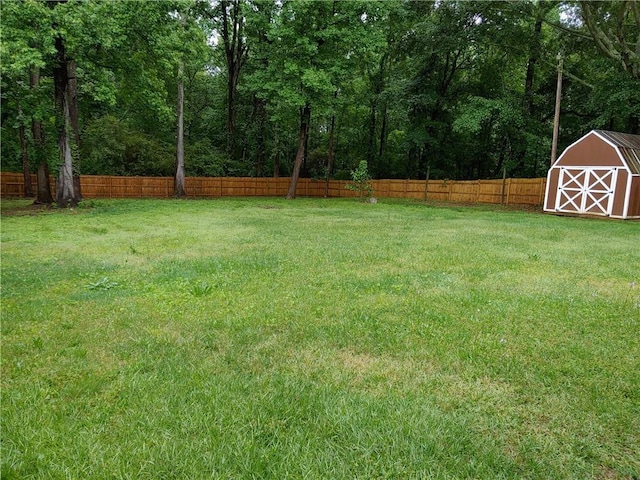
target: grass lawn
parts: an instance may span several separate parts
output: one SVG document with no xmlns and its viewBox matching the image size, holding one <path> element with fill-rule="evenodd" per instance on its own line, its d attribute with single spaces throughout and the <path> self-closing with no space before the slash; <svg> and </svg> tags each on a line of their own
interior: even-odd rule
<svg viewBox="0 0 640 480">
<path fill-rule="evenodd" d="M 34 215 L 5 215 L 20 201 L 2 201 L 1 448 L 2 478 L 75 479 L 249 479 L 421 479 L 640 479 L 640 223 L 559 217 L 485 207 L 463 208 L 384 200 L 374 205 L 345 200 L 263 198 L 210 200 L 94 200 L 75 212 L 55 210 Z"/>
</svg>

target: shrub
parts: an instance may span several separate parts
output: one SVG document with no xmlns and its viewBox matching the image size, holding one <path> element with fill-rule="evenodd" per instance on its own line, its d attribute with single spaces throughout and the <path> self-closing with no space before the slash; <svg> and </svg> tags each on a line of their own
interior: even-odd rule
<svg viewBox="0 0 640 480">
<path fill-rule="evenodd" d="M 353 182 L 352 184 L 348 184 L 347 187 L 350 190 L 359 192 L 359 198 L 364 202 L 366 197 L 370 197 L 373 193 L 373 189 L 370 183 L 371 177 L 368 171 L 368 165 L 366 160 L 361 160 L 357 169 L 351 171 L 351 178 Z"/>
</svg>

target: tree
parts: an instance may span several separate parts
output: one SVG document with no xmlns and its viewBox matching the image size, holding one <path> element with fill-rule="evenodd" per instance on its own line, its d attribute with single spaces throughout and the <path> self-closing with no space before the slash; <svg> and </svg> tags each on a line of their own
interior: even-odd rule
<svg viewBox="0 0 640 480">
<path fill-rule="evenodd" d="M 608 57 L 618 62 L 623 69 L 634 79 L 640 79 L 640 51 L 638 47 L 640 43 L 640 7 L 636 1 L 581 1 L 580 5 L 582 17 L 589 32 L 599 50 Z"/>
<path fill-rule="evenodd" d="M 13 115 L 14 124 L 17 129 L 22 161 L 22 168 L 25 180 L 25 193 L 30 196 L 31 160 L 36 159 L 38 171 L 36 193 L 36 203 L 52 203 L 48 174 L 48 167 L 44 143 L 44 131 L 41 120 L 49 114 L 46 101 L 39 86 L 39 70 L 46 65 L 48 58 L 53 52 L 51 12 L 43 3 L 32 1 L 24 2 L 4 2 L 2 8 L 2 39 L 0 46 L 3 61 L 1 70 L 3 115 L 3 131 L 8 122 L 7 114 Z M 3 163 L 7 163 L 6 147 L 11 143 L 3 135 Z M 30 126 L 33 136 L 32 142 L 27 136 L 26 130 Z M 34 144 L 34 154 L 29 156 L 30 144 Z"/>
<path fill-rule="evenodd" d="M 55 98 L 57 108 L 56 119 L 58 134 L 58 145 L 60 157 L 59 169 L 56 184 L 56 202 L 59 208 L 77 206 L 79 199 L 79 194 L 76 190 L 74 183 L 73 159 L 70 135 L 72 116 L 71 109 L 74 104 L 70 101 L 69 76 L 69 70 L 65 41 L 62 32 L 58 30 L 55 42 L 56 56 L 53 71 Z M 53 28 L 58 28 L 56 23 Z"/>
<path fill-rule="evenodd" d="M 478 49 L 482 48 L 478 38 L 481 17 L 475 4 L 462 2 L 444 2 L 440 5 L 429 3 L 419 3 L 411 4 L 411 8 L 415 11 L 413 16 L 418 19 L 405 41 L 406 48 L 418 53 L 411 59 L 415 66 L 410 71 L 410 80 L 407 84 L 406 93 L 409 100 L 408 155 L 406 169 L 406 177 L 415 178 L 426 174 L 427 163 L 433 162 L 443 171 L 454 170 L 451 165 L 456 159 L 456 152 L 451 150 L 451 128 L 456 97 L 460 94 L 458 80 L 463 76 L 463 72 L 470 70 L 478 57 Z M 458 164 L 456 173 L 460 176 L 460 168 Z"/>
<path fill-rule="evenodd" d="M 48 185 L 46 166 L 57 164 L 60 205 L 71 205 L 79 199 L 78 183 L 68 181 L 82 173 L 174 176 L 179 196 L 187 175 L 262 175 L 265 171 L 292 176 L 288 197 L 292 199 L 299 176 L 347 178 L 363 158 L 374 177 L 403 178 L 453 178 L 479 178 L 499 175 L 505 166 L 511 175 L 543 175 L 549 146 L 555 89 L 555 55 L 564 51 L 565 76 L 560 143 L 568 143 L 592 127 L 638 132 L 638 3 L 629 1 L 561 2 L 554 0 L 499 2 L 468 1 L 424 2 L 390 1 L 232 0 L 170 0 L 134 2 L 8 0 L 3 3 L 2 54 L 2 168 L 22 170 L 26 176 L 38 166 L 38 200 L 47 201 L 43 188 Z"/>
<path fill-rule="evenodd" d="M 177 102 L 177 135 L 176 158 L 176 169 L 174 177 L 174 196 L 179 197 L 186 197 L 185 182 L 184 151 L 184 81 L 183 77 L 184 73 L 184 66 L 181 64 L 178 71 Z"/>
<path fill-rule="evenodd" d="M 227 131 L 231 139 L 233 148 L 234 138 L 236 127 L 236 103 L 237 91 L 241 70 L 247 58 L 248 48 L 245 42 L 244 31 L 245 20 L 242 8 L 243 2 L 240 0 L 221 0 L 219 6 L 220 10 L 222 46 L 223 46 L 227 77 Z"/>
<path fill-rule="evenodd" d="M 258 53 L 269 59 L 261 70 L 255 69 L 247 76 L 250 85 L 257 97 L 265 100 L 272 119 L 279 122 L 295 111 L 298 119 L 297 143 L 287 198 L 294 198 L 297 181 L 303 168 L 313 118 L 317 118 L 317 125 L 325 125 L 322 119 L 330 118 L 339 91 L 354 73 L 357 62 L 364 59 L 368 46 L 361 35 L 365 29 L 367 5 L 360 2 L 319 2 L 296 0 L 282 2 L 279 8 L 259 10 L 258 13 L 270 18 L 269 28 Z"/>
<path fill-rule="evenodd" d="M 616 91 L 625 90 L 623 105 L 633 105 L 628 115 L 628 124 L 627 129 L 632 133 L 640 133 L 640 104 L 637 93 L 640 84 L 640 7 L 636 1 L 610 1 L 606 2 L 580 1 L 582 18 L 598 50 L 607 57 L 615 61 L 630 78 L 631 82 L 618 82 Z M 625 83 L 631 83 L 627 89 Z"/>
<path fill-rule="evenodd" d="M 581 1 L 562 4 L 563 20 L 547 21 L 562 35 L 562 46 L 565 51 L 565 77 L 568 81 L 570 90 L 565 89 L 563 96 L 569 95 L 573 100 L 571 110 L 573 136 L 584 134 L 587 127 L 612 129 L 640 134 L 640 107 L 638 82 L 640 77 L 640 9 L 636 1 Z M 579 100 L 572 90 L 582 90 Z"/>
<path fill-rule="evenodd" d="M 295 198 L 295 191 L 304 158 L 312 106 L 328 91 L 333 92 L 329 76 L 320 66 L 326 61 L 327 51 L 322 48 L 325 41 L 323 36 L 326 32 L 328 14 L 331 4 L 320 2 L 286 1 L 274 17 L 268 36 L 270 43 L 262 46 L 268 51 L 269 61 L 267 70 L 253 72 L 250 79 L 257 96 L 266 100 L 271 109 L 284 113 L 288 109 L 299 110 L 299 122 L 297 147 L 287 199 Z"/>
<path fill-rule="evenodd" d="M 366 196 L 370 196 L 373 190 L 370 183 L 371 177 L 368 171 L 368 165 L 366 160 L 362 160 L 356 169 L 351 171 L 351 176 L 353 183 L 346 185 L 348 189 L 358 192 L 360 200 L 365 201 Z"/>
<path fill-rule="evenodd" d="M 35 204 L 53 204 L 53 197 L 51 191 L 49 179 L 50 175 L 48 162 L 46 158 L 45 133 L 42 122 L 35 114 L 32 118 L 31 129 L 36 152 L 37 166 L 36 182 L 37 186 Z M 40 84 L 40 69 L 35 66 L 31 68 L 30 77 L 30 86 L 33 91 L 38 91 Z"/>
</svg>

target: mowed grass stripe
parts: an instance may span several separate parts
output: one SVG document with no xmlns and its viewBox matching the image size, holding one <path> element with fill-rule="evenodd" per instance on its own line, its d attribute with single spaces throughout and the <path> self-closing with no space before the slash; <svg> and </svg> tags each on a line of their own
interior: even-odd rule
<svg viewBox="0 0 640 480">
<path fill-rule="evenodd" d="M 589 220 L 483 208 L 438 207 L 417 202 L 383 201 L 373 205 L 347 200 L 224 199 L 211 201 L 97 200 L 76 211 L 2 218 L 2 473 L 10 478 L 640 478 L 640 285 L 639 223 Z M 5 211 L 20 202 L 3 201 Z"/>
</svg>

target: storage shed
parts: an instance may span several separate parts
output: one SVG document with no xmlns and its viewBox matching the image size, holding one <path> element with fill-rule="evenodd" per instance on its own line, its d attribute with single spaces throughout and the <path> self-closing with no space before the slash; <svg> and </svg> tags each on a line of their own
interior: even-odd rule
<svg viewBox="0 0 640 480">
<path fill-rule="evenodd" d="M 640 218 L 640 136 L 600 130 L 593 130 L 565 149 L 548 172 L 544 207 L 545 211 L 560 214 L 598 215 L 624 219 Z"/>
</svg>

